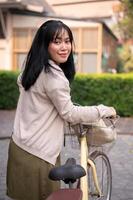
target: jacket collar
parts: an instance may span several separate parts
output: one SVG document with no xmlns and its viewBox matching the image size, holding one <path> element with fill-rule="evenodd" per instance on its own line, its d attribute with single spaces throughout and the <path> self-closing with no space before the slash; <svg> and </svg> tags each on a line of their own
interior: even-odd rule
<svg viewBox="0 0 133 200">
<path fill-rule="evenodd" d="M 62 69 L 58 66 L 60 65 L 57 65 L 54 61 L 49 59 L 49 61 L 48 61 L 51 66 L 56 69 L 60 71 L 62 71 Z"/>
</svg>

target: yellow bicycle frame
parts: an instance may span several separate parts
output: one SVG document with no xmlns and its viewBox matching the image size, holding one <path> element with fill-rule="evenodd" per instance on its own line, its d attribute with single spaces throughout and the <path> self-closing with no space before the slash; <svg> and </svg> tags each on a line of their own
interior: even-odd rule
<svg viewBox="0 0 133 200">
<path fill-rule="evenodd" d="M 99 196 L 101 197 L 102 196 L 101 191 L 99 186 L 98 181 L 96 170 L 96 168 L 94 162 L 90 159 L 88 157 L 88 149 L 87 145 L 86 134 L 83 134 L 80 139 L 81 151 L 81 166 L 85 169 L 86 173 L 86 176 L 82 177 L 80 180 L 80 186 L 83 193 L 83 197 L 82 200 L 89 200 L 89 191 L 88 178 L 87 167 L 90 166 L 92 168 L 93 176 L 94 183 Z"/>
</svg>

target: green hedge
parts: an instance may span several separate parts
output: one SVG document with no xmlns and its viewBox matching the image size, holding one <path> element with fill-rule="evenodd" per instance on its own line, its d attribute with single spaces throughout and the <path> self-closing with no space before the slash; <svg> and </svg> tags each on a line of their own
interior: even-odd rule
<svg viewBox="0 0 133 200">
<path fill-rule="evenodd" d="M 93 105 L 104 104 L 110 106 L 114 106 L 116 109 L 119 115 L 124 116 L 133 116 L 133 74 L 107 74 L 97 75 L 80 74 L 76 75 L 75 80 L 72 84 L 71 87 L 72 100 L 82 105 Z M 13 72 L 1 71 L 0 74 L 0 109 L 12 109 L 16 108 L 19 93 L 18 88 L 16 82 L 18 74 L 18 72 Z"/>
<path fill-rule="evenodd" d="M 17 77 L 18 73 L 17 72 L 1 71 L 0 72 L 0 109 L 12 109 L 16 108 L 19 92 L 18 89 L 16 82 L 17 81 Z"/>
<path fill-rule="evenodd" d="M 79 104 L 86 105 L 93 105 L 104 104 L 110 106 L 114 106 L 120 116 L 133 116 L 133 74 L 116 74 L 118 75 L 110 74 L 103 74 L 99 75 L 77 75 L 74 82 L 72 84 L 72 100 L 79 103 Z"/>
</svg>

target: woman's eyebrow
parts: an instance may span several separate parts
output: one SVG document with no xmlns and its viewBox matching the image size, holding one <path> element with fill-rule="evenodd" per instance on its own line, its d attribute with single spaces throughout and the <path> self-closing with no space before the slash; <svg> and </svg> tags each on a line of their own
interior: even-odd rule
<svg viewBox="0 0 133 200">
<path fill-rule="evenodd" d="M 56 40 L 57 39 L 61 40 L 63 38 L 58 36 L 53 40 Z"/>
<path fill-rule="evenodd" d="M 60 39 L 58 40 L 62 40 L 63 38 L 59 36 L 58 36 L 53 40 Z M 71 39 L 69 37 L 65 37 L 64 39 L 66 40 L 67 39 Z"/>
</svg>

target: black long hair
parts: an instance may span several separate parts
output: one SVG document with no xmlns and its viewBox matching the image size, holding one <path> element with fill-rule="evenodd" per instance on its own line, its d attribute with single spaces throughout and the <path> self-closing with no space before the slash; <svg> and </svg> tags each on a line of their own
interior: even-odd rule
<svg viewBox="0 0 133 200">
<path fill-rule="evenodd" d="M 22 76 L 22 85 L 26 91 L 27 90 L 36 82 L 36 81 L 39 75 L 44 68 L 45 73 L 49 73 L 51 67 L 48 62 L 49 56 L 48 49 L 49 43 L 55 39 L 55 37 L 57 38 L 60 33 L 64 28 L 68 33 L 72 47 L 73 47 L 73 37 L 72 33 L 69 27 L 61 21 L 53 20 L 49 20 L 44 23 L 41 26 L 38 30 L 35 36 L 30 49 L 27 55 L 27 56 L 24 69 Z M 75 69 L 73 55 L 73 48 L 72 48 L 71 52 L 66 62 L 61 64 L 60 65 L 60 66 L 69 82 L 71 82 L 74 78 L 75 73 Z"/>
</svg>

